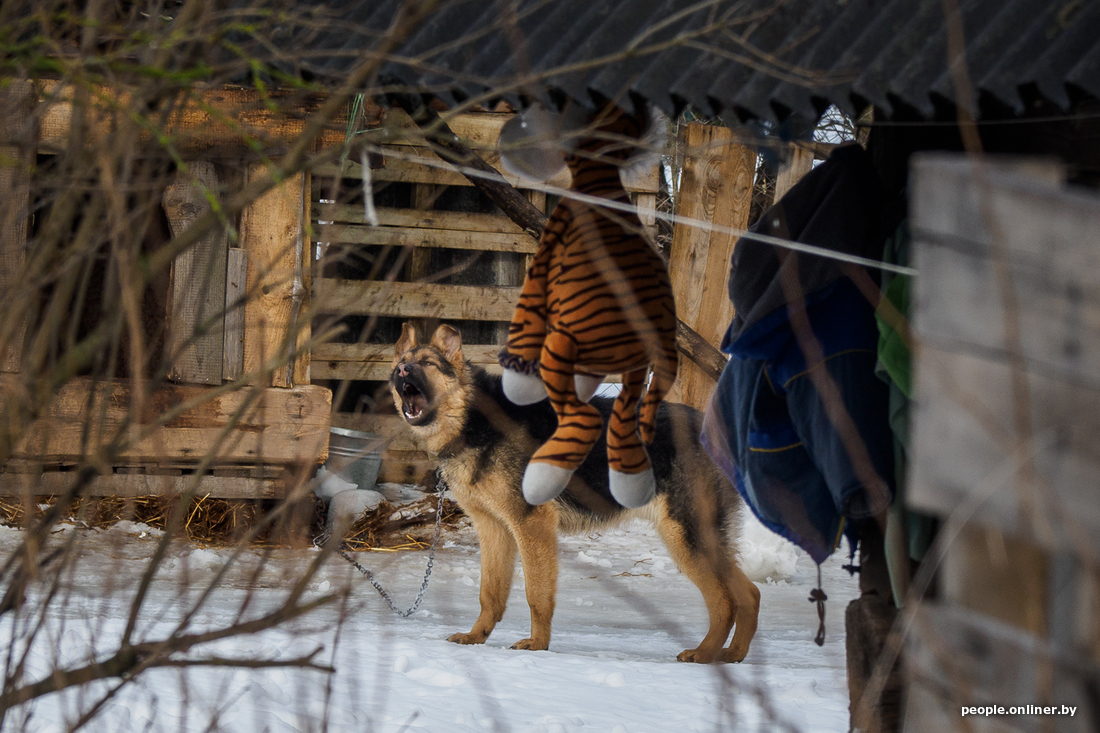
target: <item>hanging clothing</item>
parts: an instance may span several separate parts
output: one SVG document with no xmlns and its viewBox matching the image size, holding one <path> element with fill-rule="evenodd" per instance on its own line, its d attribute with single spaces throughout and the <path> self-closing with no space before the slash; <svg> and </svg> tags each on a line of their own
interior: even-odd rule
<svg viewBox="0 0 1100 733">
<path fill-rule="evenodd" d="M 733 257 L 729 291 L 737 313 L 724 339 L 723 350 L 731 356 L 708 407 L 701 438 L 710 455 L 735 484 L 754 514 L 768 527 L 802 547 L 820 564 L 835 548 L 843 531 L 855 540 L 852 520 L 875 516 L 886 509 L 893 497 L 894 447 L 888 424 L 889 390 L 874 374 L 880 338 L 871 305 L 845 273 L 851 267 L 823 257 L 794 253 L 742 237 Z M 752 230 L 875 259 L 882 256 L 881 202 L 878 183 L 865 152 L 858 146 L 840 147 L 763 215 Z"/>
<path fill-rule="evenodd" d="M 889 388 L 889 423 L 895 446 L 895 486 L 899 500 L 904 497 L 908 462 L 909 424 L 909 406 L 913 396 L 911 373 L 912 354 L 906 339 L 895 327 L 895 322 L 880 309 L 876 314 L 879 336 L 876 374 Z M 934 517 L 905 509 L 903 502 L 898 511 L 898 518 L 904 527 L 906 559 L 922 561 L 934 538 L 938 524 Z M 902 317 L 908 319 L 911 276 L 882 272 L 882 287 L 884 297 Z M 895 264 L 909 265 L 910 237 L 907 220 L 903 220 L 884 246 L 883 261 Z M 896 605 L 901 606 L 900 594 L 895 593 Z M 890 546 L 886 549 L 891 564 L 900 562 L 889 557 Z"/>
</svg>

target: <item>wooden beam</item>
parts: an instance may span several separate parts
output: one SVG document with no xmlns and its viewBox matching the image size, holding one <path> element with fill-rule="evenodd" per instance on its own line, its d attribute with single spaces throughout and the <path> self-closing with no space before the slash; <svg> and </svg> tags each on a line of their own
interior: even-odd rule
<svg viewBox="0 0 1100 733">
<path fill-rule="evenodd" d="M 33 113 L 36 95 L 30 82 L 13 81 L 6 86 L 0 86 L 0 203 L 0 294 L 11 299 L 18 291 L 18 280 L 23 269 L 30 217 L 30 182 L 34 159 L 34 143 L 36 132 Z M 24 311 L 12 302 L 10 313 L 17 314 L 17 318 L 8 317 L 0 333 L 0 372 L 15 372 L 19 370 L 26 327 Z"/>
<path fill-rule="evenodd" d="M 314 353 L 315 361 L 322 361 L 385 364 L 387 368 L 387 375 L 394 358 L 394 346 L 389 344 L 325 343 L 315 348 Z M 477 365 L 496 364 L 500 349 L 500 345 L 487 345 L 467 344 L 462 347 L 463 357 Z"/>
<path fill-rule="evenodd" d="M 376 211 L 380 225 L 391 227 L 406 227 L 469 232 L 509 234 L 524 234 L 522 230 L 506 216 L 468 212 L 446 211 L 377 207 Z M 365 224 L 363 205 L 319 204 L 314 207 L 314 220 L 340 223 Z M 429 192 L 429 198 L 434 199 L 434 190 Z"/>
<path fill-rule="evenodd" d="M 702 220 L 720 227 L 743 229 L 748 225 L 756 160 L 755 151 L 734 142 L 732 132 L 726 127 L 688 124 L 685 131 L 686 158 L 683 167 L 677 215 Z M 734 236 L 676 223 L 674 229 L 669 261 L 669 270 L 676 301 L 677 314 L 681 322 L 695 331 L 701 341 L 714 347 L 719 344 L 735 313 L 726 289 L 731 259 L 736 240 Z M 681 359 L 680 370 L 671 398 L 705 410 L 716 381 L 714 372 L 686 359 Z M 721 373 L 725 357 L 714 358 L 707 350 L 709 364 Z"/>
<path fill-rule="evenodd" d="M 81 377 L 65 385 L 15 448 L 13 457 L 45 462 L 75 462 L 91 455 L 122 429 L 126 447 L 110 459 L 114 462 L 149 463 L 168 461 L 198 461 L 211 452 L 215 463 L 317 463 L 326 459 L 331 407 L 331 391 L 317 386 L 302 386 L 291 389 L 265 389 L 250 402 L 248 390 L 225 393 L 209 400 L 210 388 L 193 385 L 144 383 L 141 415 L 132 414 L 139 408 L 132 382 L 103 382 Z M 198 404 L 159 427 L 147 429 L 168 409 L 194 401 Z M 21 387 L 14 377 L 0 377 L 4 397 Z M 241 416 L 235 426 L 223 434 L 239 412 Z"/>
<path fill-rule="evenodd" d="M 510 320 L 521 289 L 503 287 L 366 281 L 320 278 L 315 281 L 315 312 L 345 315 L 373 315 L 413 318 L 458 318 L 495 321 Z"/>
<path fill-rule="evenodd" d="M 170 111 L 162 128 L 177 152 L 191 158 L 237 158 L 251 150 L 262 149 L 268 156 L 278 154 L 302 134 L 310 114 L 320 109 L 324 101 L 322 96 L 288 92 L 270 91 L 262 94 L 256 90 L 236 89 L 192 90 L 177 108 Z M 40 150 L 47 153 L 65 148 L 69 143 L 73 113 L 74 88 L 57 81 L 38 81 L 40 102 L 44 105 Z M 86 112 L 88 144 L 101 144 L 108 140 L 113 130 L 112 117 L 136 104 L 129 90 L 98 86 L 92 97 L 111 101 Z M 344 145 L 346 137 L 346 120 L 343 114 L 336 116 L 320 135 L 315 145 L 320 149 Z M 382 110 L 367 100 L 366 125 L 371 126 L 380 123 Z M 148 133 L 144 133 L 147 142 L 158 143 Z"/>
<path fill-rule="evenodd" d="M 431 247 L 527 254 L 536 252 L 538 242 L 523 234 L 507 234 L 483 232 L 436 229 L 416 227 L 372 227 L 364 225 L 320 225 L 314 229 L 315 241 L 330 243 L 344 243 L 416 247 Z"/>
<path fill-rule="evenodd" d="M 226 301 L 226 263 L 228 244 L 227 230 L 221 227 L 212 230 L 197 243 L 177 256 L 170 271 L 165 348 L 172 361 L 168 376 L 171 380 L 189 383 L 220 384 L 223 376 L 224 338 L 224 312 Z M 165 190 L 163 204 L 173 236 L 178 237 L 210 208 L 207 197 L 220 191 L 213 162 L 194 161 L 188 164 L 188 173 L 177 173 L 174 180 Z"/>
<path fill-rule="evenodd" d="M 297 342 L 297 335 L 291 336 L 288 331 L 292 325 L 295 292 L 296 256 L 302 225 L 302 199 L 303 173 L 289 178 L 246 208 L 242 216 L 241 235 L 242 246 L 248 252 L 244 340 L 244 373 L 259 371 L 271 358 L 289 359 L 290 345 Z M 286 387 L 291 385 L 291 370 L 288 364 L 277 369 L 271 379 L 272 386 Z M 268 173 L 264 164 L 252 164 L 248 170 L 248 181 L 264 177 Z"/>
<path fill-rule="evenodd" d="M 281 499 L 287 491 L 281 479 L 207 475 L 202 477 L 196 487 L 194 475 L 165 475 L 141 473 L 114 473 L 97 476 L 91 480 L 81 493 L 86 496 L 109 496 L 128 497 L 182 494 L 191 488 L 196 496 L 226 499 Z M 68 490 L 77 474 L 73 472 L 48 471 L 40 473 L 0 473 L 0 496 L 32 496 L 61 494 Z"/>
</svg>

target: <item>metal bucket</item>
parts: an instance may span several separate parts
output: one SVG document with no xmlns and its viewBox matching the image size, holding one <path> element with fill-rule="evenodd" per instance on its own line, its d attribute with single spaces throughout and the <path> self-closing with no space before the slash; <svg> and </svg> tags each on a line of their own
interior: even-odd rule
<svg viewBox="0 0 1100 733">
<path fill-rule="evenodd" d="M 330 429 L 329 453 L 325 466 L 328 470 L 353 483 L 360 489 L 372 489 L 376 483 L 382 460 L 383 438 L 375 434 L 334 427 Z"/>
</svg>

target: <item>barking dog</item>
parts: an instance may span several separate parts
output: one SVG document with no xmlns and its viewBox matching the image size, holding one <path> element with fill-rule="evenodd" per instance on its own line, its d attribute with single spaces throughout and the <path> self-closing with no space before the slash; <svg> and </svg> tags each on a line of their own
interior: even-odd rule
<svg viewBox="0 0 1100 733">
<path fill-rule="evenodd" d="M 478 533 L 481 561 L 480 613 L 470 632 L 451 635 L 450 641 L 463 644 L 483 644 L 503 615 L 511 587 L 517 550 L 523 567 L 531 619 L 531 637 L 515 642 L 514 649 L 546 650 L 549 646 L 558 572 L 557 535 L 604 528 L 632 517 L 645 517 L 653 523 L 679 569 L 701 590 L 708 610 L 710 627 L 700 645 L 677 656 L 683 662 L 743 661 L 757 626 L 760 593 L 734 561 L 729 534 L 741 505 L 735 490 L 713 465 L 698 443 L 700 413 L 684 405 L 662 403 L 658 415 L 655 440 L 649 450 L 657 482 L 656 497 L 643 508 L 628 510 L 617 504 L 610 495 L 603 437 L 558 498 L 540 506 L 530 506 L 521 494 L 522 475 L 532 454 L 556 428 L 556 416 L 547 401 L 527 406 L 515 406 L 504 396 L 500 379 L 464 360 L 460 333 L 448 325 L 439 326 L 429 344 L 419 345 L 414 328 L 406 323 L 396 348 L 390 382 L 393 400 L 407 424 L 440 459 L 443 477 Z M 591 403 L 607 418 L 613 401 L 596 397 Z M 736 624 L 731 644 L 725 644 Z"/>
</svg>

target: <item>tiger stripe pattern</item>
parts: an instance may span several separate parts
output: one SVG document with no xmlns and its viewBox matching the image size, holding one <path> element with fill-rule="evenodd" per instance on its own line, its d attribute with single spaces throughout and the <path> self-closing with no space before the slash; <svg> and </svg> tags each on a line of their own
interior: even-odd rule
<svg viewBox="0 0 1100 733">
<path fill-rule="evenodd" d="M 556 496 L 590 451 L 604 426 L 600 413 L 577 395 L 576 375 L 598 377 L 622 373 L 622 391 L 615 402 L 608 428 L 608 461 L 611 474 L 639 475 L 651 470 L 644 444 L 652 441 L 657 407 L 677 376 L 676 315 L 670 279 L 664 261 L 642 233 L 642 225 L 637 214 L 565 198 L 552 213 L 526 278 L 499 363 L 507 369 L 541 378 L 558 418 L 558 429 L 533 456 L 529 467 L 545 463 L 563 470 L 554 474 L 556 488 L 538 496 L 545 501 Z M 573 176 L 571 190 L 629 205 L 630 201 L 620 179 L 620 157 L 606 136 L 585 140 L 567 160 Z M 601 133 L 627 134 L 633 119 L 623 114 L 598 127 Z M 645 385 L 651 364 L 654 372 L 647 392 Z M 648 496 L 627 498 L 632 503 L 648 501 Z"/>
</svg>

